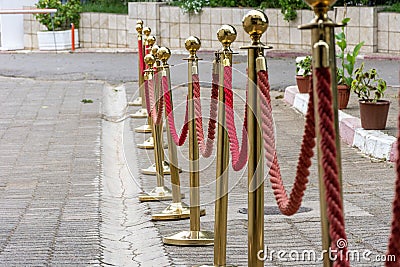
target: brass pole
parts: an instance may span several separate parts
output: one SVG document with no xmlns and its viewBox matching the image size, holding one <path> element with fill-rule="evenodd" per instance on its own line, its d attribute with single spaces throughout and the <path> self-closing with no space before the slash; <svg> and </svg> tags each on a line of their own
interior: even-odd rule
<svg viewBox="0 0 400 267">
<path fill-rule="evenodd" d="M 152 54 L 150 52 L 152 48 L 156 41 L 156 39 L 154 36 L 150 35 L 151 30 L 147 27 L 146 26 L 143 30 L 143 32 L 146 36 L 145 45 L 146 49 L 145 50 L 145 55 L 150 54 Z M 151 133 L 152 131 L 152 123 L 151 116 L 148 116 L 148 120 L 147 124 L 143 125 L 139 127 L 135 128 L 135 131 L 141 133 Z M 147 148 L 151 148 L 151 144 L 150 146 L 149 144 Z M 144 105 L 146 105 L 145 101 L 144 100 Z"/>
<path fill-rule="evenodd" d="M 331 79 L 331 89 L 333 99 L 332 107 L 334 112 L 334 126 L 336 137 L 335 143 L 337 152 L 336 157 L 340 186 L 340 191 L 342 195 L 341 151 L 340 146 L 337 100 L 337 88 L 336 65 L 334 31 L 334 27 L 341 26 L 333 22 L 327 15 L 330 6 L 334 4 L 337 0 L 330 0 L 326 1 L 318 0 L 304 0 L 314 10 L 315 16 L 313 20 L 308 24 L 298 27 L 301 29 L 311 29 L 311 38 L 313 62 L 313 68 L 326 67 L 330 67 Z M 321 229 L 322 235 L 322 249 L 328 252 L 331 242 L 329 231 L 329 221 L 327 215 L 326 191 L 323 179 L 324 174 L 322 166 L 321 135 L 319 127 L 316 127 L 316 132 L 318 148 L 317 150 L 318 158 L 318 162 L 320 201 Z M 313 90 L 315 125 L 318 126 L 320 119 L 318 112 L 318 107 L 319 99 L 316 90 Z M 323 260 L 323 266 L 328 267 L 333 266 L 333 261 L 325 252 Z M 314 71 L 313 76 L 313 88 L 317 88 L 317 78 Z"/>
<path fill-rule="evenodd" d="M 139 200 L 142 201 L 168 200 L 172 199 L 172 195 L 169 189 L 164 186 L 163 158 L 162 137 L 162 125 L 156 125 L 151 119 L 153 131 L 154 147 L 155 164 L 157 179 L 157 187 L 147 194 L 143 194 L 139 196 Z M 146 63 L 148 66 L 148 70 L 146 70 L 149 80 L 153 79 L 154 71 L 153 66 L 156 61 L 155 57 L 151 54 L 149 54 L 144 57 Z M 157 72 L 154 82 L 154 95 L 158 95 L 157 92 L 159 89 L 158 74 Z M 157 103 L 159 100 L 157 98 Z M 151 118 L 151 116 L 148 117 Z"/>
<path fill-rule="evenodd" d="M 261 35 L 267 30 L 268 24 L 268 18 L 263 12 L 256 10 L 252 10 L 245 15 L 242 21 L 244 30 L 249 34 L 252 41 L 251 45 L 243 48 L 248 50 L 248 85 L 247 128 L 249 139 L 248 177 L 248 266 L 255 267 L 264 266 L 263 260 L 258 259 L 259 252 L 264 249 L 264 189 L 263 146 L 263 142 L 261 129 L 259 96 L 257 85 L 257 65 L 256 61 L 257 57 L 262 56 L 266 47 L 260 42 Z"/>
<path fill-rule="evenodd" d="M 193 100 L 193 84 L 192 75 L 198 73 L 198 58 L 196 54 L 201 45 L 200 40 L 196 37 L 192 36 L 185 40 L 185 48 L 190 52 L 190 56 L 187 58 L 188 62 L 188 115 L 189 119 L 188 123 L 189 137 L 189 150 L 190 186 L 190 231 L 184 231 L 168 237 L 163 238 L 163 243 L 174 245 L 189 245 L 193 246 L 208 245 L 213 245 L 213 232 L 207 231 L 200 231 L 200 195 L 199 184 L 200 186 L 199 177 L 199 151 L 196 134 L 195 111 Z"/>
<path fill-rule="evenodd" d="M 169 124 L 166 122 L 168 144 L 169 162 L 170 171 L 171 175 L 172 193 L 172 203 L 165 208 L 161 213 L 155 214 L 152 217 L 153 220 L 169 220 L 188 219 L 190 216 L 190 211 L 186 204 L 182 203 L 182 195 L 180 189 L 180 179 L 179 174 L 180 170 L 178 166 L 177 147 L 173 140 L 169 130 Z M 169 49 L 165 47 L 159 47 L 157 54 L 162 63 L 161 71 L 162 77 L 167 77 L 168 83 L 168 91 L 171 87 L 170 80 L 170 68 L 167 62 L 170 57 L 171 53 Z M 205 210 L 201 208 L 200 214 L 201 216 L 205 215 Z M 173 115 L 172 96 L 172 92 L 170 95 L 170 99 Z M 164 114 L 167 120 L 167 113 Z"/>
<path fill-rule="evenodd" d="M 143 21 L 141 20 L 137 20 L 136 27 L 138 43 L 138 46 L 140 42 L 142 47 L 138 47 L 138 76 L 139 84 L 138 82 L 139 88 L 139 95 L 133 102 L 129 102 L 129 105 L 136 106 L 142 106 L 143 104 L 144 98 L 144 94 L 142 86 L 144 80 L 143 73 L 143 69 L 141 69 L 141 63 L 143 59 L 143 57 L 142 59 L 143 53 L 141 56 L 139 52 L 141 48 L 142 53 L 143 51 L 143 45 L 142 40 L 143 40 L 142 36 L 143 32 Z M 138 118 L 138 114 L 137 116 L 136 113 L 131 115 L 131 117 L 136 118 Z M 138 113 L 143 110 L 142 109 L 141 107 L 137 113 Z M 144 114 L 145 115 L 148 115 L 144 113 L 143 117 L 145 118 Z"/>
<path fill-rule="evenodd" d="M 200 231 L 200 203 L 199 180 L 199 150 L 197 140 L 196 130 L 195 113 L 193 88 L 193 84 L 192 75 L 198 73 L 198 59 L 195 53 L 200 46 L 200 43 L 198 47 L 195 51 L 195 47 L 191 52 L 188 61 L 188 99 L 189 103 L 188 108 L 188 114 L 189 122 L 188 120 L 189 142 L 189 153 L 190 185 L 190 229 L 192 233 L 192 238 L 196 238 L 196 233 Z"/>
<path fill-rule="evenodd" d="M 162 140 L 163 132 L 163 128 L 162 124 L 158 125 L 154 125 L 153 120 L 151 116 L 149 116 L 148 119 L 149 122 L 152 127 L 152 136 L 146 140 L 141 144 L 136 145 L 138 148 L 147 149 L 155 148 L 155 136 L 157 133 L 159 141 L 157 141 L 161 151 L 158 155 L 159 155 L 161 162 L 160 166 L 162 166 L 163 170 L 163 175 L 170 174 L 170 169 L 169 164 L 164 161 L 164 153 L 162 148 L 166 148 L 168 146 Z M 151 53 L 154 57 L 156 61 L 155 64 L 156 71 L 154 89 L 154 95 L 158 96 L 159 91 L 161 86 L 161 79 L 159 71 L 162 69 L 161 62 L 158 58 L 157 53 L 159 46 L 154 44 L 151 48 Z M 141 172 L 148 175 L 154 175 L 158 176 L 158 172 L 156 167 L 157 161 L 156 163 L 145 169 L 142 169 Z M 159 98 L 156 102 L 158 103 Z"/>
<path fill-rule="evenodd" d="M 226 266 L 227 225 L 228 199 L 229 159 L 229 143 L 226 123 L 224 83 L 224 66 L 232 66 L 232 55 L 233 53 L 230 47 L 231 43 L 236 39 L 237 34 L 235 28 L 230 25 L 224 25 L 217 31 L 217 36 L 219 40 L 223 45 L 223 49 L 221 54 L 222 58 L 222 64 L 220 64 L 219 59 L 216 60 L 219 66 L 219 94 L 218 117 L 217 161 L 216 172 L 216 190 L 215 213 L 214 234 L 215 232 L 214 245 L 214 266 Z"/>
<path fill-rule="evenodd" d="M 139 110 L 129 116 L 132 118 L 147 118 L 148 115 L 147 112 L 145 100 L 144 85 L 143 87 L 144 79 L 144 75 L 143 71 L 145 70 L 140 68 L 145 52 L 145 47 L 143 42 L 142 43 L 142 48 L 141 46 L 142 52 L 144 54 L 140 55 L 138 52 L 138 73 L 139 89 L 139 93 L 140 93 L 139 97 L 132 102 L 128 103 L 131 105 L 136 106 L 142 106 Z M 144 41 L 143 40 L 143 33 L 145 33 L 146 39 L 150 34 L 151 30 L 147 27 L 143 28 L 143 22 L 142 20 L 138 20 L 136 26 L 136 30 L 138 34 L 138 41 Z M 138 50 L 140 49 L 138 46 Z M 145 68 L 145 66 L 142 67 Z M 139 46 L 139 42 L 138 43 Z"/>
</svg>

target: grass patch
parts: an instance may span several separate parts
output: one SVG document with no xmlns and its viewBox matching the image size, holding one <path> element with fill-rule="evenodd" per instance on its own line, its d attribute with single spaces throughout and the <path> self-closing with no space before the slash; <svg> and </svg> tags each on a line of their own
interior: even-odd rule
<svg viewBox="0 0 400 267">
<path fill-rule="evenodd" d="M 124 14 L 128 14 L 128 7 L 127 5 L 119 4 L 113 4 L 93 3 L 87 3 L 82 5 L 82 12 L 92 12 L 105 13 Z"/>
<path fill-rule="evenodd" d="M 93 100 L 89 99 L 82 99 L 81 102 L 85 104 L 92 103 L 93 103 Z"/>
</svg>

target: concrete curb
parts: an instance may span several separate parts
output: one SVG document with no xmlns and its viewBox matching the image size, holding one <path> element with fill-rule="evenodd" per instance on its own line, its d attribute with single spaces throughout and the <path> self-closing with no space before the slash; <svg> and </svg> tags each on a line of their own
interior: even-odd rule
<svg viewBox="0 0 400 267">
<path fill-rule="evenodd" d="M 363 153 L 374 158 L 381 159 L 393 162 L 397 159 L 397 151 L 396 149 L 397 145 L 396 138 L 386 134 L 381 131 L 373 130 L 365 130 L 361 128 L 361 122 L 359 118 L 350 115 L 340 110 L 339 111 L 339 130 L 342 140 L 352 147 L 356 147 Z M 309 96 L 308 94 L 300 94 L 298 91 L 297 86 L 290 86 L 285 89 L 284 100 L 297 110 L 306 115 Z"/>
</svg>

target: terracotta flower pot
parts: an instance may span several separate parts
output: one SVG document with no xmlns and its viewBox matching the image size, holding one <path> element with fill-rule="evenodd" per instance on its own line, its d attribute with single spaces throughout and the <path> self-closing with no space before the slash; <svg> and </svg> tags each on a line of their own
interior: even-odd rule
<svg viewBox="0 0 400 267">
<path fill-rule="evenodd" d="M 338 108 L 339 110 L 347 108 L 350 96 L 350 88 L 346 85 L 341 84 L 337 86 L 338 98 Z"/>
<path fill-rule="evenodd" d="M 387 120 L 390 103 L 390 101 L 384 100 L 379 100 L 375 103 L 371 102 L 359 101 L 360 110 L 361 124 L 362 128 L 366 130 L 381 130 L 385 129 Z"/>
<path fill-rule="evenodd" d="M 298 89 L 300 93 L 308 93 L 311 89 L 311 75 L 305 76 L 300 75 L 296 75 L 296 80 Z"/>
</svg>

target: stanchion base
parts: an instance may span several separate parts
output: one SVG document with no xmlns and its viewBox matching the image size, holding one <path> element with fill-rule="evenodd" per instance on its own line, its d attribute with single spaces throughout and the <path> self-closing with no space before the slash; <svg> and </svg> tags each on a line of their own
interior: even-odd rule
<svg viewBox="0 0 400 267">
<path fill-rule="evenodd" d="M 154 149 L 154 140 L 152 136 L 150 137 L 142 143 L 141 144 L 137 144 L 137 147 L 141 149 Z M 168 149 L 168 144 L 166 143 L 165 142 L 163 146 L 165 150 L 167 147 Z"/>
<path fill-rule="evenodd" d="M 185 204 L 181 202 L 177 203 L 172 203 L 160 213 L 152 215 L 152 220 L 158 221 L 165 220 L 177 220 L 186 219 L 190 218 L 190 211 L 189 207 Z M 200 216 L 204 216 L 207 214 L 206 213 L 205 209 L 200 209 Z"/>
<path fill-rule="evenodd" d="M 152 132 L 152 128 L 151 126 L 146 124 L 147 125 L 145 125 L 135 128 L 135 132 L 142 133 L 150 133 Z"/>
<path fill-rule="evenodd" d="M 209 265 L 206 264 L 202 265 L 195 265 L 191 267 L 238 267 L 235 265 L 217 265 L 211 264 Z"/>
<path fill-rule="evenodd" d="M 157 175 L 157 172 L 155 163 L 149 167 L 145 169 L 141 169 L 141 173 L 147 175 L 153 175 L 153 176 Z M 171 174 L 169 164 L 168 162 L 164 161 L 163 164 L 163 171 L 164 175 L 169 175 Z M 179 167 L 179 172 L 181 173 L 182 171 Z"/>
<path fill-rule="evenodd" d="M 172 200 L 172 194 L 170 190 L 166 187 L 157 187 L 148 193 L 144 193 L 140 194 L 139 199 L 139 201 L 143 202 L 167 200 Z"/>
<path fill-rule="evenodd" d="M 146 118 L 148 117 L 148 113 L 146 109 L 140 108 L 142 109 L 140 109 L 134 113 L 129 115 L 131 116 L 129 117 L 134 118 Z"/>
<path fill-rule="evenodd" d="M 163 239 L 163 243 L 165 244 L 179 246 L 207 246 L 214 245 L 214 233 L 210 231 L 183 231 L 178 233 L 171 236 L 165 237 Z"/>
<path fill-rule="evenodd" d="M 129 106 L 142 106 L 142 97 L 138 96 L 140 97 L 138 97 L 134 100 L 133 101 L 128 103 Z"/>
</svg>

